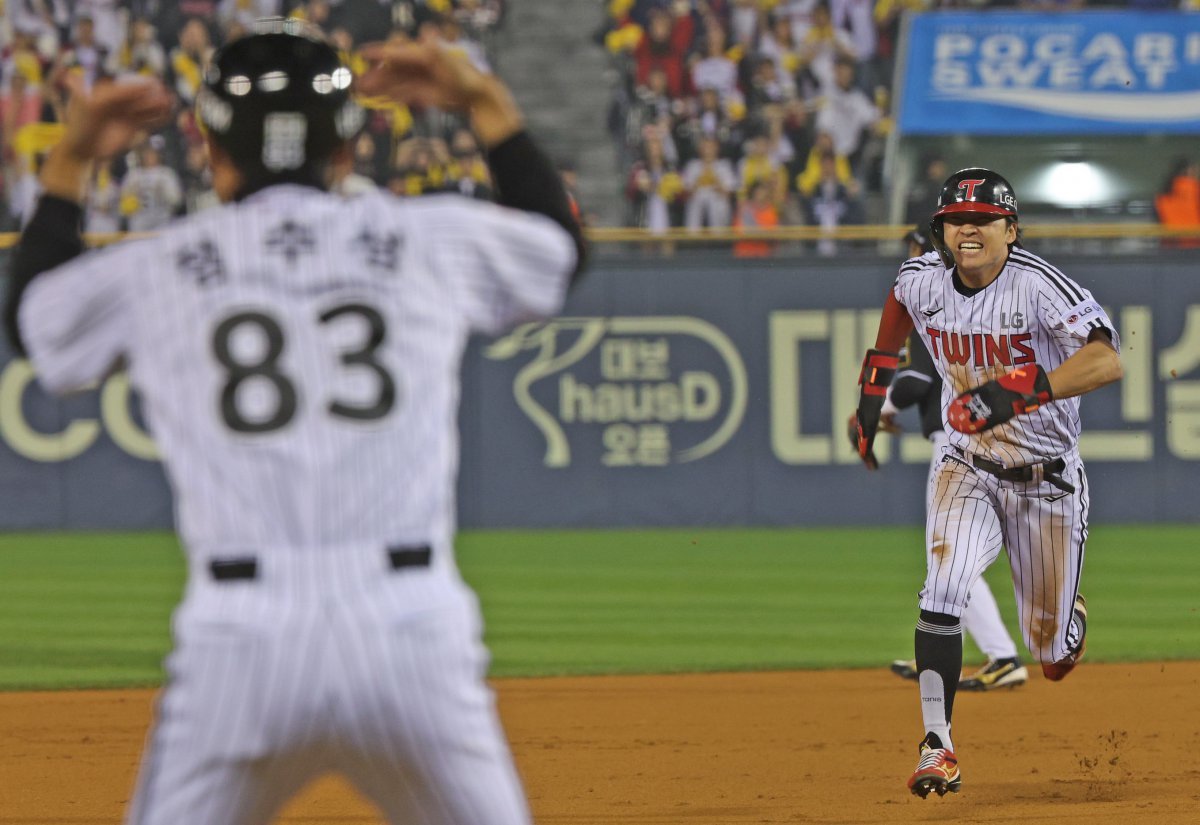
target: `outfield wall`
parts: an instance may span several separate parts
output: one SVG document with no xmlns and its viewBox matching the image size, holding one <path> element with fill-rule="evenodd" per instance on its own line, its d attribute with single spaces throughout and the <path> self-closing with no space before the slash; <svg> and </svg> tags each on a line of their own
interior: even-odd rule
<svg viewBox="0 0 1200 825">
<path fill-rule="evenodd" d="M 463 526 L 767 525 L 913 523 L 921 512 L 929 448 L 918 433 L 880 439 L 881 472 L 865 472 L 845 439 L 845 423 L 858 398 L 855 383 L 862 352 L 873 342 L 879 307 L 894 272 L 894 261 L 780 260 L 753 262 L 695 256 L 664 260 L 601 260 L 570 299 L 563 317 L 470 347 L 464 367 L 460 512 Z M 1056 258 L 1056 264 L 1094 292 L 1116 320 L 1123 342 L 1127 379 L 1084 400 L 1084 455 L 1092 480 L 1092 521 L 1198 521 L 1194 492 L 1200 455 L 1200 281 L 1193 258 Z M 46 397 L 32 380 L 28 365 L 0 349 L 0 528 L 160 528 L 171 524 L 170 497 L 128 383 L 118 373 L 93 392 L 61 401 Z"/>
</svg>

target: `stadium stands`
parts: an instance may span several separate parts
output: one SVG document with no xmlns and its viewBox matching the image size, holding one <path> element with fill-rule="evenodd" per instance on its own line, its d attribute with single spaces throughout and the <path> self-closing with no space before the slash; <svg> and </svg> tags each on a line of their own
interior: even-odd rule
<svg viewBox="0 0 1200 825">
<path fill-rule="evenodd" d="M 200 135 L 188 107 L 212 48 L 242 32 L 259 16 L 294 15 L 319 23 L 353 63 L 358 44 L 386 36 L 402 38 L 433 32 L 485 68 L 503 60 L 505 72 L 519 76 L 523 106 L 570 177 L 588 222 L 639 227 L 653 231 L 719 229 L 753 224 L 752 213 L 787 226 L 841 227 L 899 219 L 909 198 L 892 196 L 883 173 L 884 145 L 894 126 L 890 116 L 897 46 L 904 17 L 914 11 L 1006 7 L 1059 11 L 1084 5 L 1074 0 L 609 0 L 568 0 L 530 4 L 510 14 L 503 0 L 14 0 L 10 0 L 0 27 L 0 231 L 17 229 L 36 200 L 39 160 L 58 137 L 65 73 L 81 73 L 87 82 L 138 74 L 163 77 L 184 103 L 176 123 L 147 145 L 99 170 L 88 213 L 88 228 L 96 232 L 155 227 L 172 214 L 205 208 L 213 203 Z M 337 187 L 347 194 L 380 185 L 406 196 L 449 191 L 490 198 L 486 167 L 463 123 L 454 117 L 366 101 L 372 116 Z M 1133 0 L 1085 5 L 1147 9 L 1197 9 L 1198 0 Z M 580 9 L 592 9 L 599 23 L 590 55 L 577 53 L 593 22 L 582 18 Z M 906 175 L 915 195 L 929 185 L 915 156 Z M 568 27 L 577 29 L 559 59 L 545 54 Z M 746 207 L 758 184 L 772 209 Z M 596 107 L 595 124 L 578 118 L 581 105 Z M 561 71 L 547 77 L 545 64 L 561 59 Z M 607 112 L 600 116 L 605 85 L 612 85 Z M 910 203 L 908 219 L 922 210 Z"/>
<path fill-rule="evenodd" d="M 145 0 L 10 0 L 10 9 L 0 26 L 0 202 L 0 231 L 18 228 L 36 200 L 38 164 L 58 137 L 67 73 L 81 73 L 87 83 L 133 75 L 156 75 L 177 92 L 182 106 L 177 121 L 138 149 L 99 170 L 87 214 L 88 231 L 151 230 L 173 215 L 214 204 L 199 131 L 190 109 L 206 61 L 216 46 L 240 34 L 260 16 L 291 15 L 319 23 L 353 63 L 357 44 L 383 37 L 412 38 L 430 30 L 482 67 L 490 64 L 489 48 L 505 17 L 505 0 L 182 0 L 170 3 Z M 455 190 L 474 197 L 490 197 L 487 169 L 461 119 L 436 112 L 416 114 L 401 107 L 366 101 L 373 114 L 355 149 L 354 166 L 340 170 L 339 189 L 349 193 L 370 185 L 384 185 L 403 195 Z"/>
</svg>

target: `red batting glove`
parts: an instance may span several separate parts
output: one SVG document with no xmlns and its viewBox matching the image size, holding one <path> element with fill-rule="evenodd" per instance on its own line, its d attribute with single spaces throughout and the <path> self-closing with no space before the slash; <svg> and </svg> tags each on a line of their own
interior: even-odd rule
<svg viewBox="0 0 1200 825">
<path fill-rule="evenodd" d="M 1041 366 L 1035 364 L 1018 368 L 997 379 L 988 382 L 960 395 L 951 402 L 947 412 L 947 423 L 956 431 L 971 434 L 990 429 L 1019 415 L 1035 411 L 1043 404 L 1053 400 L 1053 395 L 1046 372 Z"/>
</svg>

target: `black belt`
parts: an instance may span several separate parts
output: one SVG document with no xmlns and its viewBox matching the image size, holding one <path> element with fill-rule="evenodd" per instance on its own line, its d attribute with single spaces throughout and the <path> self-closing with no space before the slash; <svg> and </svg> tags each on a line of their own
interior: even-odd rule
<svg viewBox="0 0 1200 825">
<path fill-rule="evenodd" d="M 258 575 L 258 559 L 255 557 L 213 558 L 209 563 L 209 570 L 213 579 L 217 581 L 254 580 Z M 385 549 L 390 569 L 397 570 L 413 567 L 427 567 L 431 564 L 432 549 L 427 545 L 418 546 L 396 546 Z"/>
<path fill-rule="evenodd" d="M 1033 481 L 1036 467 L 1041 467 L 1043 478 L 1053 486 L 1068 493 L 1075 493 L 1075 487 L 1060 476 L 1066 468 L 1066 462 L 1062 457 L 1042 463 L 1012 467 L 1007 467 L 976 455 L 969 455 L 971 465 L 1004 481 L 1023 482 Z M 967 459 L 967 455 L 960 447 L 951 446 L 961 456 Z"/>
</svg>

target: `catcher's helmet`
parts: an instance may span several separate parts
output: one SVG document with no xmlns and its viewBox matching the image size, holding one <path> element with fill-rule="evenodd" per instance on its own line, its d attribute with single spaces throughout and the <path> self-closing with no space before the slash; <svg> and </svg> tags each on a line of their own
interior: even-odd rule
<svg viewBox="0 0 1200 825">
<path fill-rule="evenodd" d="M 296 19 L 270 18 L 257 21 L 252 34 L 227 44 L 213 55 L 195 102 L 198 121 L 246 178 L 239 197 L 272 183 L 297 182 L 325 188 L 324 174 L 329 158 L 337 147 L 354 136 L 364 124 L 365 112 L 351 99 L 352 72 L 316 27 Z"/>
<path fill-rule="evenodd" d="M 949 214 L 974 213 L 1006 218 L 1015 223 L 1018 219 L 1018 204 L 1013 188 L 1005 178 L 997 173 L 984 168 L 974 167 L 958 171 L 946 180 L 940 192 L 937 207 L 930 223 L 930 232 L 933 245 L 948 268 L 953 265 L 953 257 L 944 244 L 943 218 Z"/>
</svg>

